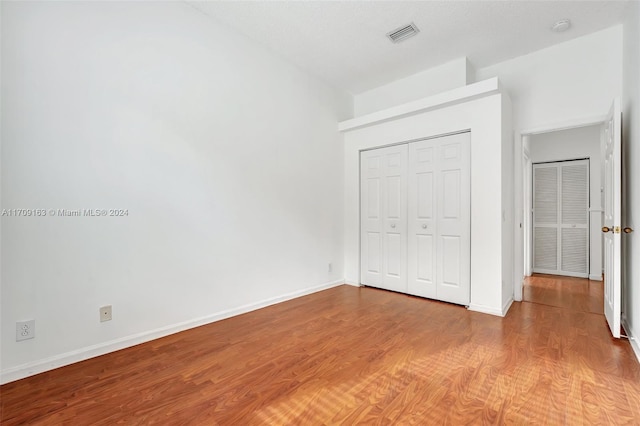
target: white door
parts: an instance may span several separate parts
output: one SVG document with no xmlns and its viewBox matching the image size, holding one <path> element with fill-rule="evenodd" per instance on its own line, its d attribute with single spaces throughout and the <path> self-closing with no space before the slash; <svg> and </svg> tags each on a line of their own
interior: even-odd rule
<svg viewBox="0 0 640 426">
<path fill-rule="evenodd" d="M 621 294 L 621 232 L 620 228 L 621 222 L 621 116 L 619 99 L 616 99 L 613 104 L 609 113 L 602 142 L 602 148 L 604 163 L 604 220 L 603 224 L 604 240 L 604 307 L 605 315 L 614 338 L 620 338 Z"/>
<path fill-rule="evenodd" d="M 586 278 L 589 272 L 589 159 L 537 164 L 533 165 L 534 203 L 534 272 L 571 276 Z"/>
<path fill-rule="evenodd" d="M 560 274 L 588 278 L 589 272 L 589 159 L 581 161 L 571 161 L 562 163 L 560 167 L 561 180 L 560 195 L 561 200 L 560 205 Z"/>
<path fill-rule="evenodd" d="M 533 169 L 533 222 L 534 226 L 533 239 L 533 272 L 555 273 L 559 270 L 558 253 L 558 217 L 559 179 L 557 166 L 553 164 L 534 164 Z"/>
<path fill-rule="evenodd" d="M 408 251 L 408 293 L 464 305 L 469 305 L 470 299 L 470 133 L 454 135 L 417 142 L 409 144 L 408 215 L 409 242 Z"/>
<path fill-rule="evenodd" d="M 407 289 L 407 213 L 406 185 L 407 173 L 407 144 L 361 152 L 361 280 L 362 284 L 405 293 Z"/>
</svg>

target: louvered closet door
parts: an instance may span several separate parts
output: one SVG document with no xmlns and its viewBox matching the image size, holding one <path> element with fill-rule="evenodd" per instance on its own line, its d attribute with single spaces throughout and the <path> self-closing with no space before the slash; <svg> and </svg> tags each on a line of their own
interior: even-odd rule
<svg viewBox="0 0 640 426">
<path fill-rule="evenodd" d="M 407 214 L 406 182 L 407 176 L 407 144 L 361 152 L 361 284 L 402 292 L 407 292 Z"/>
<path fill-rule="evenodd" d="M 563 162 L 539 164 L 534 164 L 534 272 L 583 277 L 588 277 L 589 257 L 589 160 L 576 160 Z"/>
<path fill-rule="evenodd" d="M 470 296 L 470 133 L 463 133 L 409 144 L 408 209 L 408 293 L 464 305 L 469 304 Z"/>
<path fill-rule="evenodd" d="M 555 273 L 559 272 L 558 251 L 559 240 L 558 235 L 558 225 L 559 221 L 558 214 L 558 189 L 559 181 L 557 164 L 533 164 L 534 198 L 534 272 Z"/>
</svg>

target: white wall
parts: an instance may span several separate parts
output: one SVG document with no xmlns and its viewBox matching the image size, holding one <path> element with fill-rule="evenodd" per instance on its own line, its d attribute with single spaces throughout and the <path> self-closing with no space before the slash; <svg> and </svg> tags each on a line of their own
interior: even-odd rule
<svg viewBox="0 0 640 426">
<path fill-rule="evenodd" d="M 502 309 L 505 313 L 514 299 L 514 204 L 514 195 L 515 185 L 513 177 L 514 175 L 514 158 L 512 120 L 512 106 L 510 98 L 506 96 L 502 96 L 501 115 L 502 142 L 501 163 L 501 185 L 502 225 L 501 229 L 502 241 Z"/>
<path fill-rule="evenodd" d="M 512 239 L 510 214 L 512 203 L 503 206 L 504 191 L 496 190 L 513 177 L 502 172 L 505 134 L 510 134 L 509 123 L 503 123 L 503 109 L 508 103 L 501 94 L 493 94 L 482 98 L 454 105 L 347 131 L 345 138 L 345 278 L 348 283 L 359 284 L 359 154 L 361 150 L 412 140 L 471 129 L 471 282 L 471 309 L 503 316 L 511 300 L 513 289 L 512 276 L 503 276 L 503 265 L 505 261 L 502 257 L 507 251 L 503 246 L 503 232 L 507 232 L 506 240 Z M 505 215 L 507 227 L 503 229 L 502 210 L 506 210 Z M 504 134 L 502 124 L 508 125 Z"/>
<path fill-rule="evenodd" d="M 518 132 L 573 120 L 606 115 L 614 97 L 622 95 L 622 27 L 621 25 L 575 39 L 494 65 L 477 70 L 476 75 L 477 82 L 492 77 L 498 77 L 509 94 L 513 104 L 514 130 Z"/>
<path fill-rule="evenodd" d="M 389 83 L 354 96 L 354 110 L 355 116 L 360 116 L 377 111 L 420 99 L 455 88 L 464 86 L 472 82 L 474 72 L 468 60 L 464 57 Z"/>
<path fill-rule="evenodd" d="M 590 259 L 589 278 L 593 280 L 602 280 L 602 234 L 601 230 L 602 222 L 601 188 L 601 156 L 600 149 L 601 125 L 594 125 L 577 128 L 531 135 L 530 140 L 530 157 L 533 163 L 585 158 L 590 158 Z"/>
<path fill-rule="evenodd" d="M 624 265 L 623 270 L 624 293 L 623 318 L 627 331 L 635 338 L 631 342 L 637 356 L 640 361 L 640 189 L 640 171 L 638 167 L 640 161 L 640 3 L 631 1 L 624 26 L 624 35 L 623 39 L 624 53 L 624 75 L 623 82 L 624 86 L 623 109 L 623 160 L 624 164 L 623 225 L 633 228 L 636 232 L 623 236 Z"/>
<path fill-rule="evenodd" d="M 342 137 L 336 130 L 338 120 L 352 116 L 351 96 L 328 87 L 237 34 L 233 34 L 184 3 L 2 2 L 2 209 L 128 209 L 127 217 L 2 217 L 2 378 L 3 382 L 269 303 L 343 282 L 343 157 Z M 36 319 L 36 339 L 15 343 L 15 321 Z M 98 307 L 113 304 L 113 321 L 98 322 Z"/>
</svg>

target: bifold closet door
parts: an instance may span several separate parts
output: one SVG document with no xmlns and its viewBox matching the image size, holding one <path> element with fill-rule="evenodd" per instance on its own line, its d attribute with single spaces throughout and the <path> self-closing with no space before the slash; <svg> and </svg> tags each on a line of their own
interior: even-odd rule
<svg viewBox="0 0 640 426">
<path fill-rule="evenodd" d="M 589 265 L 589 160 L 569 161 L 538 164 L 533 165 L 534 199 L 534 272 L 581 277 L 588 277 Z"/>
<path fill-rule="evenodd" d="M 468 305 L 470 298 L 470 133 L 463 133 L 409 144 L 408 199 L 408 293 L 459 304 Z"/>
<path fill-rule="evenodd" d="M 407 292 L 407 190 L 406 186 L 407 172 L 407 144 L 361 152 L 361 280 L 362 284 L 400 292 Z"/>
<path fill-rule="evenodd" d="M 361 152 L 361 284 L 466 305 L 470 303 L 470 133 L 465 133 Z"/>
</svg>

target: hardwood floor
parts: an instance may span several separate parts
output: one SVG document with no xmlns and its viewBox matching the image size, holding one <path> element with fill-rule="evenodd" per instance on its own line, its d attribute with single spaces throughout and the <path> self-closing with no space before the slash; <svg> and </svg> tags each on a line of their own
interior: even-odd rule
<svg viewBox="0 0 640 426">
<path fill-rule="evenodd" d="M 586 279 L 542 274 L 535 274 L 531 277 L 527 278 L 524 288 L 523 295 L 523 300 L 530 302 L 570 309 L 576 311 L 589 312 L 603 315 L 604 298 L 603 285 L 603 281 L 594 281 Z"/>
<path fill-rule="evenodd" d="M 0 387 L 2 425 L 31 424 L 218 424 L 222 425 L 355 424 L 640 424 L 640 367 L 627 341 L 611 339 L 601 310 L 602 284 L 538 276 L 529 280 L 525 289 L 526 302 L 514 303 L 505 319 L 468 311 L 461 307 L 375 289 L 342 286 L 14 382 Z"/>
</svg>

